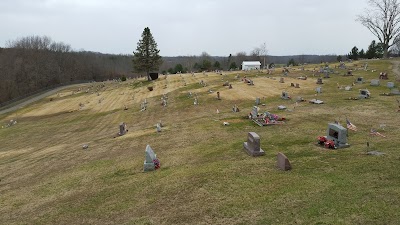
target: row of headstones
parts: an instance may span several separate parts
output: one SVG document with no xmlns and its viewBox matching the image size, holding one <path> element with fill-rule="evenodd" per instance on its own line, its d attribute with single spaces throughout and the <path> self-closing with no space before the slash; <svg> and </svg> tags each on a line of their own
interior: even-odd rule
<svg viewBox="0 0 400 225">
<path fill-rule="evenodd" d="M 126 134 L 128 132 L 127 125 L 125 122 L 122 122 L 119 126 L 119 132 L 117 134 L 118 136 L 122 136 Z M 160 119 L 160 122 L 156 124 L 156 130 L 157 132 L 161 132 L 161 127 L 162 129 L 163 125 Z M 16 120 L 15 123 L 16 125 Z"/>
<path fill-rule="evenodd" d="M 260 139 L 259 135 L 254 132 L 249 132 L 248 135 L 247 140 L 248 141 L 243 143 L 244 148 L 249 155 L 254 157 L 259 156 L 265 155 L 265 151 L 260 148 Z M 146 172 L 149 171 L 153 171 L 160 168 L 160 162 L 150 145 L 147 145 L 145 151 L 145 158 L 143 170 Z M 293 169 L 288 159 L 284 154 L 279 152 L 277 156 L 277 164 L 278 168 L 285 171 Z"/>
<path fill-rule="evenodd" d="M 17 124 L 17 121 L 15 120 L 9 120 L 11 121 L 4 126 L 1 127 L 3 128 L 7 128 Z"/>
<path fill-rule="evenodd" d="M 395 86 L 394 82 L 387 82 L 387 87 L 392 90 L 390 90 L 390 93 L 394 95 L 400 95 L 400 93 L 399 89 L 395 88 Z M 380 80 L 379 80 L 375 79 L 377 80 L 371 80 L 370 86 L 380 86 Z"/>
<path fill-rule="evenodd" d="M 317 78 L 317 80 L 316 84 L 323 84 L 322 78 Z M 281 77 L 279 81 L 281 83 L 285 83 L 284 78 L 285 77 Z M 299 84 L 296 83 L 296 85 L 292 83 L 291 82 L 291 86 L 295 86 L 295 87 L 299 88 Z"/>
</svg>

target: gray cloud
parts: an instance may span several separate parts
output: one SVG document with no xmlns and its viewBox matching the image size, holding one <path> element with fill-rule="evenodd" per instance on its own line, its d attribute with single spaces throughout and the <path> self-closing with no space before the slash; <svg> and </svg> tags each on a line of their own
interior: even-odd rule
<svg viewBox="0 0 400 225">
<path fill-rule="evenodd" d="M 120 53 L 129 54 L 134 50 L 144 27 L 149 26 L 159 46 L 162 55 L 182 55 L 199 54 L 204 51 L 212 55 L 228 55 L 243 51 L 249 52 L 254 48 L 265 42 L 270 54 L 275 55 L 302 54 L 346 54 L 355 44 L 360 48 L 367 48 L 368 44 L 375 38 L 362 25 L 355 21 L 356 15 L 362 12 L 366 4 L 366 0 L 355 0 L 351 1 L 343 0 L 331 1 L 309 0 L 283 0 L 279 1 L 267 0 L 221 0 L 217 1 L 207 0 L 200 1 L 188 0 L 155 0 L 149 1 L 139 0 L 0 0 L 0 28 L 2 32 L 0 39 L 0 46 L 4 46 L 5 42 L 20 37 L 30 35 L 47 35 L 56 40 L 71 44 L 73 48 L 110 53 Z"/>
</svg>

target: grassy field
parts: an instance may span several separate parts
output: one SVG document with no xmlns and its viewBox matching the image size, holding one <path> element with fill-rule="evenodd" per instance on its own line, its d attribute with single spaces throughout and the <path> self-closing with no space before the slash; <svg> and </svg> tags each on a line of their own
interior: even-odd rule
<svg viewBox="0 0 400 225">
<path fill-rule="evenodd" d="M 18 124 L 0 130 L 0 224 L 400 224 L 400 218 L 400 135 L 400 115 L 396 101 L 400 96 L 379 96 L 389 91 L 384 80 L 379 87 L 369 87 L 369 80 L 378 78 L 380 71 L 389 71 L 389 81 L 395 81 L 394 69 L 398 69 L 399 61 L 382 60 L 368 61 L 369 71 L 362 70 L 363 62 L 347 65 L 355 69 L 352 76 L 342 76 L 346 71 L 340 69 L 321 85 L 317 85 L 312 70 L 321 65 L 307 65 L 304 71 L 294 67 L 283 84 L 278 82 L 282 72 L 278 68 L 273 74 L 233 72 L 220 75 L 214 73 L 162 76 L 158 81 L 130 80 L 122 83 L 112 82 L 87 84 L 77 88 L 64 90 L 17 111 L 0 116 L 1 126 L 15 118 Z M 349 148 L 338 150 L 327 150 L 316 145 L 316 137 L 326 135 L 327 123 L 337 120 L 344 126 L 347 118 L 359 128 L 357 132 L 349 131 Z M 261 127 L 246 119 L 257 97 L 266 105 L 260 107 L 261 111 L 276 113 L 287 118 L 286 125 Z M 243 149 L 243 143 L 252 130 L 261 136 L 261 146 L 266 152 L 265 156 L 254 158 L 247 155 Z M 151 144 L 161 163 L 161 169 L 152 172 L 143 173 L 144 150 L 147 144 Z M 294 99 L 299 96 L 308 99 L 316 98 L 314 89 L 322 86 L 323 93 L 316 96 L 326 104 L 316 105 L 303 102 L 295 106 L 294 100 L 280 100 L 281 91 L 286 90 Z M 289 159 L 293 167 L 291 171 L 281 171 L 276 168 L 276 154 L 282 151 Z M 366 100 L 345 100 L 358 95 L 358 89 L 368 88 L 373 96 Z M 351 91 L 339 90 L 337 85 L 351 85 L 359 75 L 367 79 L 365 84 L 356 84 Z M 121 122 L 127 122 L 129 132 L 124 136 L 115 138 Z M 255 85 L 250 87 L 236 78 L 237 74 L 253 78 Z M 161 107 L 161 94 L 168 94 L 168 107 Z M 376 129 L 387 138 L 368 135 L 371 128 Z M 160 134 L 156 132 L 155 124 L 161 120 L 165 126 Z M 385 156 L 370 156 L 365 153 L 374 150 L 384 152 Z M 140 112 L 140 102 L 148 100 L 148 110 Z M 195 106 L 189 92 L 197 94 L 200 105 Z M 290 111 L 277 111 L 277 105 L 286 105 Z M 235 103 L 241 110 L 238 114 L 230 111 Z M 230 81 L 234 89 L 221 86 L 226 81 Z M 291 82 L 299 83 L 301 88 L 290 87 Z M 216 100 L 216 91 L 220 91 L 222 100 Z M 209 85 L 205 88 L 198 83 L 202 80 Z M 304 81 L 295 78 L 306 75 L 308 79 Z M 89 144 L 89 149 L 82 149 L 82 144 Z M 154 86 L 154 91 L 148 91 L 147 86 Z M 229 122 L 231 126 L 223 126 L 223 122 Z"/>
</svg>

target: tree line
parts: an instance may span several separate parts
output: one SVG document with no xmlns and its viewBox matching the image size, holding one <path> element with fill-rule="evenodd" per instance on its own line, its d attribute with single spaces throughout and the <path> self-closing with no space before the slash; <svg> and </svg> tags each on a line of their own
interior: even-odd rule
<svg viewBox="0 0 400 225">
<path fill-rule="evenodd" d="M 49 37 L 29 36 L 31 37 L 21 38 L 7 43 L 7 48 L 0 48 L 0 105 L 11 100 L 27 96 L 38 91 L 62 85 L 80 82 L 97 81 L 103 81 L 109 79 L 115 79 L 123 77 L 121 76 L 130 77 L 136 76 L 132 73 L 132 57 L 128 55 L 111 55 L 84 51 L 76 52 L 72 51 L 70 46 L 61 42 L 54 42 Z"/>
</svg>

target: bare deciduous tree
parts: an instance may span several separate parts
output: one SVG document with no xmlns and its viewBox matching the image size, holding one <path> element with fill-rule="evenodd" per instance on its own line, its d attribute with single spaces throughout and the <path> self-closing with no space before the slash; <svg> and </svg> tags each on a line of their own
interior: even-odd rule
<svg viewBox="0 0 400 225">
<path fill-rule="evenodd" d="M 252 56 L 252 60 L 259 60 L 263 65 L 262 69 L 263 68 L 266 68 L 267 61 L 267 57 L 268 51 L 266 47 L 266 43 L 265 42 L 258 47 L 257 47 L 252 50 L 250 55 Z"/>
<path fill-rule="evenodd" d="M 366 27 L 370 30 L 372 34 L 376 36 L 383 45 L 384 52 L 383 57 L 386 58 L 388 57 L 388 51 L 391 46 L 398 41 L 400 41 L 400 5 L 398 0 L 369 0 L 368 3 L 371 9 L 366 9 L 364 15 L 357 15 L 357 21 L 360 21 L 362 25 Z"/>
</svg>

